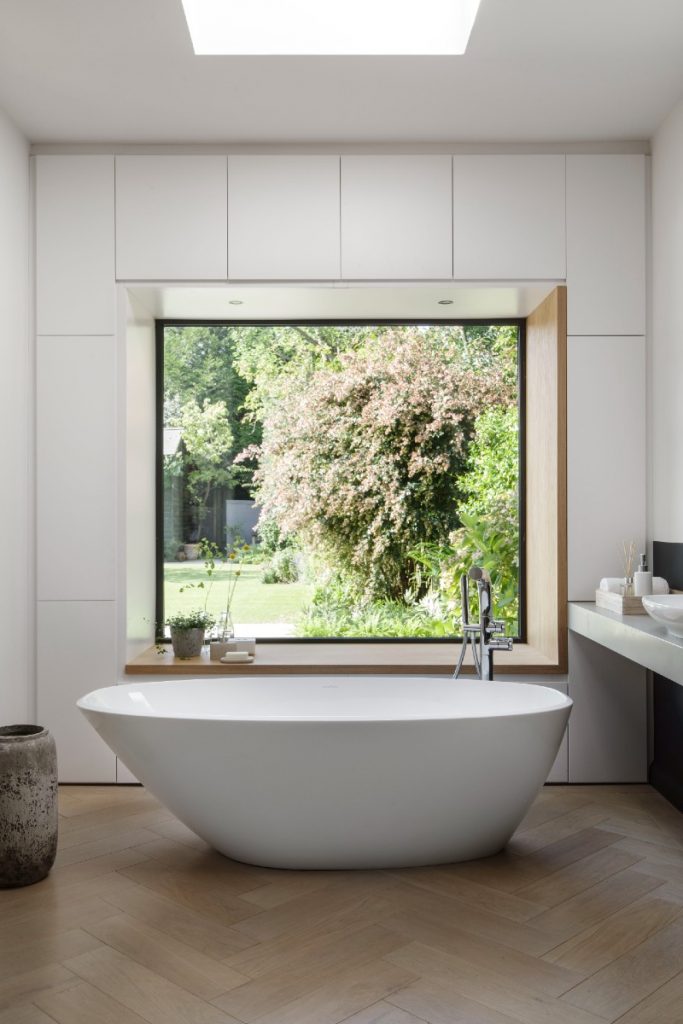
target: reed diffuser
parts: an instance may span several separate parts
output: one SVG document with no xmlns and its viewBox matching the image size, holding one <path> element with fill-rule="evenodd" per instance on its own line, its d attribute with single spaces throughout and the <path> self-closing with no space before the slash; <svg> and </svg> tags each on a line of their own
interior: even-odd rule
<svg viewBox="0 0 683 1024">
<path fill-rule="evenodd" d="M 622 593 L 624 597 L 632 597 L 634 593 L 633 576 L 636 547 L 634 540 L 628 543 L 624 541 L 622 545 L 623 549 L 624 583 L 622 589 Z"/>
</svg>

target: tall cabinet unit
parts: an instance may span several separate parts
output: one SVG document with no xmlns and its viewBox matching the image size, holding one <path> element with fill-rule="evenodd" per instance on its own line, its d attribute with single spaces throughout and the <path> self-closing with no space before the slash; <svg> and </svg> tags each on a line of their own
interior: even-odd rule
<svg viewBox="0 0 683 1024">
<path fill-rule="evenodd" d="M 572 155 L 567 155 L 567 276 L 568 298 L 568 552 L 570 600 L 592 600 L 601 576 L 622 576 L 621 542 L 634 540 L 641 551 L 646 539 L 646 384 L 645 359 L 646 299 L 646 192 L 647 158 L 642 155 Z M 569 781 L 646 781 L 646 688 L 645 671 L 579 637 L 570 635 L 570 695 L 575 701 L 569 748 Z"/>
<path fill-rule="evenodd" d="M 114 156 L 37 156 L 36 165 L 37 420 L 36 425 L 37 555 L 37 712 L 39 721 L 54 733 L 62 782 L 113 782 L 116 778 L 116 758 L 77 711 L 75 702 L 85 691 L 116 682 L 116 386 L 114 246 Z"/>
</svg>

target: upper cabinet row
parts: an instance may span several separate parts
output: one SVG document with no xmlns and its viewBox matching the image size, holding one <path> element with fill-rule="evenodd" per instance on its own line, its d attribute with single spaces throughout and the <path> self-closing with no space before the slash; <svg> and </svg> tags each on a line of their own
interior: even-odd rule
<svg viewBox="0 0 683 1024">
<path fill-rule="evenodd" d="M 100 333 L 113 320 L 113 276 L 122 281 L 179 281 L 474 280 L 479 281 L 568 280 L 569 334 L 604 335 L 642 334 L 645 330 L 645 156 L 554 155 L 354 155 L 350 156 L 298 155 L 38 156 L 37 161 L 37 268 L 39 333 Z M 76 318 L 73 303 L 78 298 L 85 315 Z"/>
<path fill-rule="evenodd" d="M 365 280 L 512 279 L 565 278 L 565 160 L 563 156 L 433 156 L 229 156 L 226 189 L 226 157 L 182 156 L 124 156 L 116 159 L 117 278 L 124 280 L 156 279 L 255 280 Z"/>
</svg>

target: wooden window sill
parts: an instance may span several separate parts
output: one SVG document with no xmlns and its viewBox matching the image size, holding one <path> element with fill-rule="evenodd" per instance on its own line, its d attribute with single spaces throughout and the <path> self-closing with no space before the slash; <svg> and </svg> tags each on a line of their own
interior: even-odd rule
<svg viewBox="0 0 683 1024">
<path fill-rule="evenodd" d="M 441 644 L 426 645 L 407 643 L 396 644 L 368 643 L 328 643 L 284 644 L 272 643 L 257 645 L 257 654 L 254 663 L 228 665 L 210 661 L 208 655 L 186 660 L 175 659 L 170 649 L 160 655 L 153 645 L 125 665 L 125 675 L 185 676 L 210 675 L 275 675 L 292 673 L 311 674 L 450 674 L 454 669 L 459 653 L 459 645 Z M 496 667 L 498 675 L 515 674 L 556 674 L 566 671 L 561 665 L 528 644 L 517 644 L 510 653 L 496 654 Z M 471 659 L 468 652 L 468 667 L 471 672 Z"/>
</svg>

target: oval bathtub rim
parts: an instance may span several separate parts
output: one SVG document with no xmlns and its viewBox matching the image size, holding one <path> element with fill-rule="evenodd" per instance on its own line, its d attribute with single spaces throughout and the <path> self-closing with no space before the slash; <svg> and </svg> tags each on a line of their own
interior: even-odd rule
<svg viewBox="0 0 683 1024">
<path fill-rule="evenodd" d="M 171 678 L 141 683 L 129 682 L 98 688 L 85 694 L 75 702 L 80 711 L 114 717 L 148 719 L 162 721 L 221 722 L 244 725 L 301 724 L 318 724 L 323 725 L 346 724 L 369 725 L 382 724 L 395 725 L 414 722 L 431 723 L 482 721 L 534 716 L 572 709 L 574 702 L 569 696 L 546 682 L 538 683 L 522 680 L 515 682 L 495 680 L 482 684 L 505 687 L 525 686 L 530 688 L 552 690 L 557 699 L 543 707 L 524 707 L 495 714 L 425 715 L 412 714 L 401 717 L 385 715 L 346 716 L 342 714 L 289 715 L 261 714 L 233 716 L 222 714 L 193 713 L 188 710 L 172 713 L 155 710 L 132 710 L 94 705 L 91 699 L 107 692 L 122 692 L 125 686 L 129 691 L 135 687 L 154 688 L 165 685 L 182 686 L 210 682 L 207 678 L 197 677 L 180 680 Z M 451 677 L 406 675 L 369 675 L 354 678 L 387 679 L 449 681 Z M 230 675 L 211 679 L 212 684 L 228 681 L 255 681 L 253 676 Z M 311 675 L 284 675 L 270 678 L 305 680 L 315 678 Z M 480 683 L 475 678 L 466 682 Z M 453 681 L 455 687 L 459 681 Z"/>
</svg>

